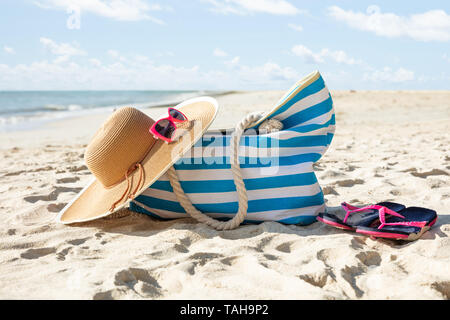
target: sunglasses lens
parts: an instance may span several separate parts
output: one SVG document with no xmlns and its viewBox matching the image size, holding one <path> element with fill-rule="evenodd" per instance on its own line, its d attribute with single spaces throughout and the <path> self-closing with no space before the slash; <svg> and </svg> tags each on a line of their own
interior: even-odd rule
<svg viewBox="0 0 450 320">
<path fill-rule="evenodd" d="M 185 116 L 182 113 L 175 109 L 170 109 L 169 112 L 170 116 L 178 120 L 182 121 L 186 120 Z"/>
<path fill-rule="evenodd" d="M 155 130 L 161 135 L 167 138 L 170 138 L 172 135 L 175 129 L 175 128 L 171 122 L 167 120 L 163 119 L 165 120 L 158 121 L 155 126 Z"/>
</svg>

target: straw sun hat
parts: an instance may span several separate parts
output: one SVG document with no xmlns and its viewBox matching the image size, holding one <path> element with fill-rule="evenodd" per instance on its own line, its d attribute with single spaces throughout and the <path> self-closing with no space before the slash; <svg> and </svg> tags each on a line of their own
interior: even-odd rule
<svg viewBox="0 0 450 320">
<path fill-rule="evenodd" d="M 88 221 L 107 216 L 126 206 L 129 202 L 152 184 L 172 166 L 185 153 L 201 138 L 216 116 L 218 108 L 217 101 L 210 97 L 200 97 L 185 101 L 175 107 L 187 117 L 188 121 L 177 125 L 177 135 L 180 139 L 168 144 L 161 140 L 154 139 L 149 129 L 155 121 L 144 113 L 134 108 L 128 107 L 121 108 L 114 112 L 94 135 L 85 152 L 85 160 L 88 168 L 95 177 L 57 216 L 57 221 L 65 224 Z M 161 118 L 167 116 L 166 112 Z"/>
</svg>

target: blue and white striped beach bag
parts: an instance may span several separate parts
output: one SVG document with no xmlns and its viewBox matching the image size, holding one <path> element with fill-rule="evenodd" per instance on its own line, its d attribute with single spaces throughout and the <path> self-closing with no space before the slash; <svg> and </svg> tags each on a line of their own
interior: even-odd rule
<svg viewBox="0 0 450 320">
<path fill-rule="evenodd" d="M 335 127 L 335 117 L 332 99 L 320 73 L 316 71 L 295 84 L 279 101 L 273 109 L 244 133 L 240 140 L 239 153 L 239 161 L 248 197 L 248 210 L 244 222 L 276 221 L 281 223 L 307 225 L 316 221 L 317 214 L 325 208 L 323 193 L 313 169 L 313 165 L 325 153 L 333 138 Z M 232 218 L 238 210 L 238 197 L 232 175 L 229 156 L 230 132 L 220 131 L 209 131 L 174 165 L 182 188 L 196 209 L 211 217 L 226 220 Z M 180 218 L 188 216 L 174 193 L 166 173 L 129 204 L 131 210 L 164 219 Z M 264 120 L 273 118 L 282 122 L 284 128 L 279 132 L 264 133 L 255 131 Z"/>
</svg>

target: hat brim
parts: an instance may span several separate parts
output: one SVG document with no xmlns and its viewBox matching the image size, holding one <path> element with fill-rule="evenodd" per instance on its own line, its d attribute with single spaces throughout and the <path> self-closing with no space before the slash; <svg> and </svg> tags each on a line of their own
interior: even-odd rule
<svg viewBox="0 0 450 320">
<path fill-rule="evenodd" d="M 180 110 L 188 119 L 193 125 L 186 128 L 179 140 L 168 144 L 161 140 L 157 140 L 141 163 L 144 174 L 142 186 L 135 194 L 137 196 L 150 186 L 159 178 L 193 146 L 204 134 L 216 117 L 218 109 L 218 103 L 214 98 L 208 97 L 197 97 L 199 98 L 190 99 L 179 104 L 175 108 Z M 114 210 L 110 210 L 112 204 L 122 196 L 127 187 L 127 182 L 125 179 L 112 187 L 106 188 L 99 181 L 94 178 L 73 200 L 68 203 L 56 217 L 57 222 L 67 224 L 85 222 L 105 217 L 125 207 L 131 200 L 126 198 L 116 205 Z M 132 188 L 136 187 L 140 172 L 137 169 L 129 175 L 130 181 L 134 182 Z"/>
</svg>

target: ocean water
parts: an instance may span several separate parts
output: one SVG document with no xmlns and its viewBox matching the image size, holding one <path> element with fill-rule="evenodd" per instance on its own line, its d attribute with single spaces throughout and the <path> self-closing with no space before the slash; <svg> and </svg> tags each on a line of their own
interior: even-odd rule
<svg viewBox="0 0 450 320">
<path fill-rule="evenodd" d="M 204 95 L 213 95 L 217 92 L 195 91 L 0 91 L 0 131 L 15 130 L 13 129 L 22 130 L 40 125 L 48 121 L 74 116 L 82 115 L 93 113 L 102 112 L 109 108 L 111 111 L 115 108 L 123 106 L 132 106 L 138 108 L 153 106 L 172 104 L 176 104 L 189 98 Z"/>
</svg>

